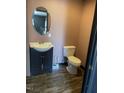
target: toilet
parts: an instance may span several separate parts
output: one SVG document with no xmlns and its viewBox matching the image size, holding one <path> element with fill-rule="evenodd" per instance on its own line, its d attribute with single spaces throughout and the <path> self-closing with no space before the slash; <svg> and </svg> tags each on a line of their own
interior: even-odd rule
<svg viewBox="0 0 124 93">
<path fill-rule="evenodd" d="M 81 64 L 81 60 L 78 58 L 74 56 L 74 55 L 76 48 L 75 46 L 64 46 L 64 56 L 68 58 L 68 66 L 66 67 L 67 71 L 71 74 L 77 74 L 77 69 Z"/>
</svg>

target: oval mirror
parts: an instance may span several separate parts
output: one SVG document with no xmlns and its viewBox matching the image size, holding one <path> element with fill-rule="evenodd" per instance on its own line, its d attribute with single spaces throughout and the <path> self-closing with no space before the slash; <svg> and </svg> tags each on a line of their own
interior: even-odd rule
<svg viewBox="0 0 124 93">
<path fill-rule="evenodd" d="M 49 25 L 50 25 L 48 21 L 51 20 L 49 18 L 49 14 L 46 9 L 42 7 L 40 7 L 36 8 L 33 12 L 32 17 L 32 24 L 35 30 L 42 35 L 46 35 L 48 33 L 49 29 Z"/>
</svg>

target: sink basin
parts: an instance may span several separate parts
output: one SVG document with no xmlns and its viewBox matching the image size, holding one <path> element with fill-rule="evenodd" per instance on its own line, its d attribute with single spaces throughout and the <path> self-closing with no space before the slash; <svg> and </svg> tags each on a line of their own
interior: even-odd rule
<svg viewBox="0 0 124 93">
<path fill-rule="evenodd" d="M 38 42 L 30 42 L 30 47 L 40 52 L 45 52 L 52 48 L 53 46 L 51 42 L 46 42 L 42 43 Z"/>
</svg>

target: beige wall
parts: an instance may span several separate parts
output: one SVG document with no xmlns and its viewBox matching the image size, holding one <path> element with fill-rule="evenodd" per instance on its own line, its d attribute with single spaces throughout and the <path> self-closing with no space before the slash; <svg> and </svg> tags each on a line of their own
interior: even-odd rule
<svg viewBox="0 0 124 93">
<path fill-rule="evenodd" d="M 28 41 L 29 43 L 29 37 L 27 36 L 29 36 L 27 32 L 26 33 L 26 76 L 30 76 L 30 61 L 29 50 L 29 46 Z"/>
<path fill-rule="evenodd" d="M 74 45 L 77 47 L 76 52 L 76 56 L 80 58 L 82 62 L 82 65 L 86 66 L 85 65 L 86 61 L 87 53 L 89 42 L 91 30 L 93 18 L 95 6 L 95 0 L 90 0 L 83 2 L 82 1 L 84 0 L 27 0 L 27 30 L 29 34 L 29 42 L 34 41 L 44 42 L 45 41 L 50 41 L 53 43 L 54 47 L 53 55 L 54 57 L 53 63 L 61 63 L 63 58 L 63 46 L 66 45 Z M 49 38 L 48 36 L 42 36 L 35 31 L 34 30 L 32 26 L 32 13 L 33 9 L 40 6 L 45 7 L 48 11 L 51 17 L 51 22 L 50 33 L 53 35 Z"/>
<path fill-rule="evenodd" d="M 64 38 L 65 40 L 64 41 L 64 45 L 73 45 L 77 46 L 78 39 L 76 38 L 78 38 L 78 34 L 80 31 L 80 22 L 81 16 L 82 2 L 78 0 L 77 1 L 73 0 L 75 1 L 68 1 L 68 5 L 66 11 L 67 11 L 66 16 L 67 16 L 66 19 L 66 26 Z"/>
<path fill-rule="evenodd" d="M 90 36 L 91 32 L 93 19 L 95 7 L 95 0 L 91 0 L 89 1 L 84 3 L 82 9 L 81 22 L 80 27 L 80 31 L 78 35 L 78 44 L 76 54 L 76 56 L 80 58 L 82 62 L 82 65 L 85 66 L 86 62 L 87 55 L 89 43 Z"/>
<path fill-rule="evenodd" d="M 81 8 L 81 5 L 80 0 L 27 0 L 27 25 L 29 36 L 29 41 L 37 41 L 41 42 L 46 41 L 51 41 L 53 43 L 54 47 L 53 56 L 54 54 L 54 61 L 52 62 L 57 63 L 62 62 L 63 56 L 63 46 L 66 45 L 77 45 L 77 39 L 80 27 Z M 52 35 L 51 39 L 50 37 L 49 39 L 48 36 L 42 36 L 35 31 L 34 30 L 32 26 L 32 13 L 33 9 L 40 6 L 45 7 L 48 11 L 51 17 L 51 23 L 50 32 Z"/>
</svg>

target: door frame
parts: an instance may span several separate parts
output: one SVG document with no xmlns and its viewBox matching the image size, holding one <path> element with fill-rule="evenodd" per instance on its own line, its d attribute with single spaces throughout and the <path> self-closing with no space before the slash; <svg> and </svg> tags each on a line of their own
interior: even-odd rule
<svg viewBox="0 0 124 93">
<path fill-rule="evenodd" d="M 93 22 L 91 34 L 90 39 L 88 51 L 86 63 L 86 66 L 84 74 L 83 82 L 82 87 L 82 92 L 80 93 L 97 93 L 97 2 L 95 8 L 95 9 Z"/>
</svg>

